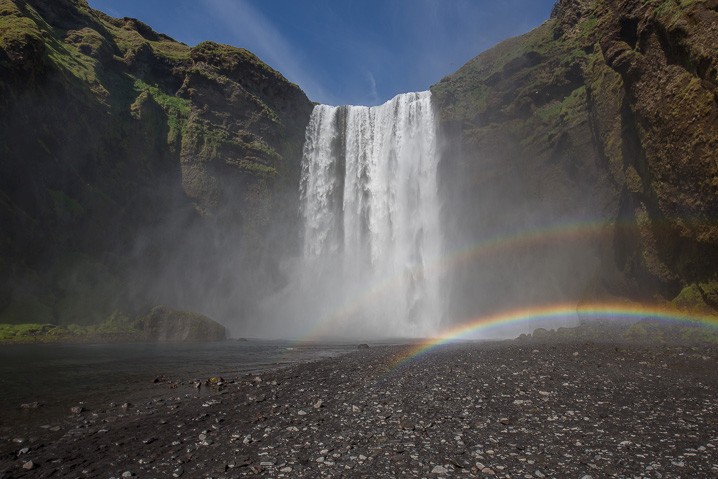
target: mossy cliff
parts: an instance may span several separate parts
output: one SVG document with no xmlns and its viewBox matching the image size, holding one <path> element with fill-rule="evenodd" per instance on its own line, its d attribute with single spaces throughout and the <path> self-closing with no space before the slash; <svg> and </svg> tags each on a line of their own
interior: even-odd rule
<svg viewBox="0 0 718 479">
<path fill-rule="evenodd" d="M 673 302 L 677 307 L 715 312 L 718 304 L 713 297 L 718 278 L 718 50 L 718 3 L 714 0 L 563 0 L 557 4 L 550 20 L 530 33 L 504 42 L 484 53 L 432 88 L 446 138 L 441 165 L 442 187 L 450 214 L 446 226 L 456 240 L 449 248 L 469 250 L 468 259 L 454 268 L 454 313 L 462 317 L 516 305 L 517 299 L 526 303 L 606 299 L 619 296 L 643 300 Z M 504 239 L 487 248 L 483 242 L 498 237 Z"/>
<path fill-rule="evenodd" d="M 114 19 L 89 7 L 84 0 L 0 0 L 0 259 L 0 323 L 90 324 L 103 322 L 116 309 L 134 315 L 157 303 L 199 310 L 219 319 L 245 314 L 263 289 L 281 281 L 278 273 L 279 241 L 294 224 L 298 177 L 305 126 L 313 107 L 302 91 L 244 49 L 206 42 L 192 48 L 156 32 L 133 18 Z M 239 271 L 253 271 L 251 281 L 238 282 Z"/>
<path fill-rule="evenodd" d="M 190 48 L 131 18 L 115 19 L 89 8 L 84 0 L 0 0 L 0 323 L 102 325 L 117 315 L 137 318 L 158 303 L 199 311 L 220 320 L 251 320 L 257 300 L 283 284 L 279 264 L 297 237 L 297 203 L 301 150 L 312 105 L 300 89 L 245 50 L 208 42 Z M 449 253 L 447 281 L 453 317 L 463 318 L 526 304 L 623 298 L 671 302 L 679 308 L 715 313 L 718 303 L 718 0 L 561 0 L 546 23 L 526 35 L 509 40 L 484 53 L 432 88 L 443 134 L 440 176 Z"/>
</svg>

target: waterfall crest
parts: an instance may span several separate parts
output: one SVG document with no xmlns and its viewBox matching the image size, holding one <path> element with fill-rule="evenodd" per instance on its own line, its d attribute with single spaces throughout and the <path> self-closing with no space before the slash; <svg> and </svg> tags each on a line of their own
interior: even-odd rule
<svg viewBox="0 0 718 479">
<path fill-rule="evenodd" d="M 401 94 L 383 105 L 374 107 L 317 105 L 314 109 L 306 132 L 300 188 L 300 210 L 303 223 L 303 253 L 295 280 L 300 283 L 302 302 L 290 315 L 318 330 L 317 334 L 370 336 L 425 336 L 434 333 L 441 320 L 442 312 L 438 262 L 441 252 L 437 176 L 436 127 L 429 92 Z"/>
</svg>

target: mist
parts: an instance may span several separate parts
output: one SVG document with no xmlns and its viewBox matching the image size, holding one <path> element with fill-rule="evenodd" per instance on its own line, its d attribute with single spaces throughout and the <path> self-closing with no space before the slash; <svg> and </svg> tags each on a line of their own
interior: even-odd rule
<svg viewBox="0 0 718 479">
<path fill-rule="evenodd" d="M 613 232 L 608 213 L 602 219 L 590 194 L 581 201 L 567 202 L 568 187 L 546 190 L 525 165 L 537 160 L 525 157 L 508 141 L 497 151 L 479 154 L 464 149 L 457 132 L 439 121 L 429 92 L 401 95 L 379 107 L 315 107 L 307 126 L 300 164 L 299 182 L 275 185 L 263 204 L 252 203 L 252 183 L 236 177 L 222 177 L 222 200 L 196 222 L 197 209 L 177 194 L 176 215 L 144 233 L 135 246 L 138 258 L 156 258 L 157 262 L 142 263 L 134 275 L 161 279 L 137 291 L 153 302 L 163 302 L 202 312 L 226 324 L 233 336 L 315 340 L 335 338 L 373 339 L 430 337 L 482 317 L 516 309 L 593 300 L 613 268 L 600 262 Z M 541 328 L 575 325 L 579 315 L 477 331 L 471 337 L 477 339 L 509 338 Z M 262 215 L 246 216 L 247 211 L 262 211 Z"/>
</svg>

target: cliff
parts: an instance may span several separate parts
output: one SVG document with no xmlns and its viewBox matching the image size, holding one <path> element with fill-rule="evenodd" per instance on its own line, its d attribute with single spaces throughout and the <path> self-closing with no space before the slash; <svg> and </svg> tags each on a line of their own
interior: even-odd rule
<svg viewBox="0 0 718 479">
<path fill-rule="evenodd" d="M 504 42 L 482 54 L 432 88 L 446 138 L 441 161 L 442 190 L 446 199 L 446 227 L 454 241 L 448 247 L 463 252 L 452 270 L 454 315 L 465 317 L 524 304 L 616 298 L 671 302 L 677 307 L 715 312 L 718 305 L 718 54 L 718 2 L 695 0 L 609 1 L 565 0 L 558 2 L 550 20 L 532 32 Z"/>
<path fill-rule="evenodd" d="M 116 310 L 138 315 L 158 303 L 198 310 L 217 318 L 237 317 L 250 311 L 255 297 L 283 280 L 276 269 L 282 236 L 295 224 L 296 191 L 305 129 L 313 106 L 301 90 L 246 50 L 208 42 L 190 48 L 131 18 L 115 19 L 90 8 L 84 0 L 0 0 L 0 269 L 0 323 L 38 322 L 60 324 L 99 324 Z"/>
<path fill-rule="evenodd" d="M 200 312 L 222 321 L 249 321 L 258 300 L 283 284 L 279 261 L 296 251 L 298 189 L 302 144 L 312 105 L 301 90 L 244 49 L 206 42 L 190 48 L 131 18 L 116 19 L 89 8 L 84 0 L 0 0 L 0 323 L 103 325 L 117 316 L 139 318 L 157 303 Z M 504 41 L 431 88 L 442 129 L 440 176 L 448 254 L 446 279 L 454 318 L 461 319 L 521 305 L 622 299 L 665 302 L 685 309 L 716 312 L 718 301 L 718 0 L 561 0 L 546 23 L 528 34 Z"/>
</svg>

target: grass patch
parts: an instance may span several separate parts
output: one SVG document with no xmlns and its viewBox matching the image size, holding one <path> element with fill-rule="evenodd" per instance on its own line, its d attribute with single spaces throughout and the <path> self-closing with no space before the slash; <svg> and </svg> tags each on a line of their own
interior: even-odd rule
<svg viewBox="0 0 718 479">
<path fill-rule="evenodd" d="M 141 101 L 143 92 L 149 94 L 156 103 L 160 105 L 165 112 L 167 117 L 168 132 L 167 139 L 168 144 L 178 143 L 184 130 L 191 111 L 191 101 L 167 93 L 155 85 L 151 85 L 139 79 L 135 79 L 133 87 L 136 94 L 138 94 L 134 104 Z"/>
<path fill-rule="evenodd" d="M 148 84 L 140 79 L 135 79 L 134 84 L 134 88 L 137 93 L 141 93 L 147 91 L 160 106 L 167 112 L 173 111 L 183 116 L 188 116 L 191 111 L 191 101 L 167 93 L 155 85 Z"/>
</svg>

